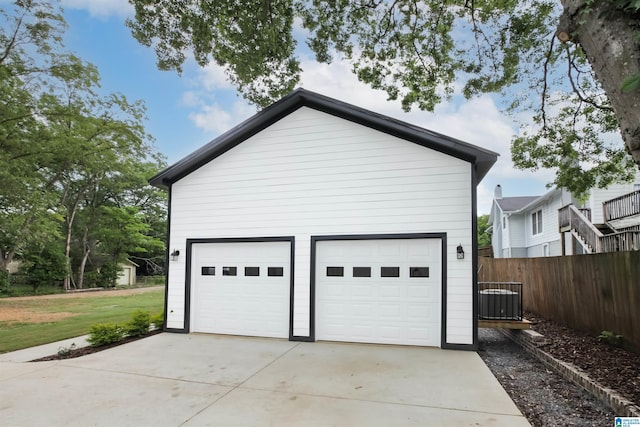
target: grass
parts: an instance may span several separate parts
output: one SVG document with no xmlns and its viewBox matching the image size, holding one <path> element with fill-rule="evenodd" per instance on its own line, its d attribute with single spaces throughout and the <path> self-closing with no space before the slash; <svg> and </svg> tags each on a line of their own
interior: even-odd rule
<svg viewBox="0 0 640 427">
<path fill-rule="evenodd" d="M 148 312 L 153 315 L 163 310 L 164 298 L 164 289 L 159 289 L 138 294 L 118 296 L 85 296 L 74 298 L 55 298 L 49 299 L 37 298 L 26 300 L 0 299 L 0 311 L 15 309 L 29 311 L 37 319 L 42 317 L 41 321 L 26 322 L 4 321 L 0 322 L 0 353 L 8 352 L 79 336 L 87 334 L 91 325 L 99 323 L 124 323 L 130 320 L 135 310 L 140 309 Z M 64 316 L 67 312 L 70 316 L 55 321 L 56 312 L 58 316 Z"/>
<path fill-rule="evenodd" d="M 12 275 L 11 285 L 7 286 L 4 282 L 0 287 L 0 298 L 43 295 L 56 294 L 60 294 L 65 292 L 61 285 L 41 285 L 34 290 L 33 286 L 22 282 L 26 280 L 26 276 L 20 276 Z M 160 286 L 165 285 L 165 276 L 158 275 L 160 276 L 142 276 L 137 278 L 137 281 L 134 287 L 137 288 L 141 287 Z M 130 286 L 123 286 L 119 285 L 115 289 L 130 289 Z M 0 277 L 0 282 L 2 282 L 2 277 Z"/>
</svg>

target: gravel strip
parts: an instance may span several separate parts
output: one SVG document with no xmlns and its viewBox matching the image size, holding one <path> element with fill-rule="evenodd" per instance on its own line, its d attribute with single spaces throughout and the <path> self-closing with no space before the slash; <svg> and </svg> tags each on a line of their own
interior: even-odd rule
<svg viewBox="0 0 640 427">
<path fill-rule="evenodd" d="M 480 328 L 479 333 L 480 350 L 479 354 L 532 426 L 599 426 L 613 425 L 615 415 L 612 410 L 581 388 L 564 378 L 530 355 L 526 351 L 496 330 Z"/>
</svg>

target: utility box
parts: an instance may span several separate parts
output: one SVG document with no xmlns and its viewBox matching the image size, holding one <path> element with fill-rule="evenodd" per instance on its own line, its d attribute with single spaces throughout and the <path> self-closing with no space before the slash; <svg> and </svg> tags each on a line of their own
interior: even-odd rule
<svg viewBox="0 0 640 427">
<path fill-rule="evenodd" d="M 520 297 L 518 293 L 513 291 L 502 289 L 487 289 L 479 292 L 479 317 L 485 319 L 516 320 L 520 320 Z"/>
</svg>

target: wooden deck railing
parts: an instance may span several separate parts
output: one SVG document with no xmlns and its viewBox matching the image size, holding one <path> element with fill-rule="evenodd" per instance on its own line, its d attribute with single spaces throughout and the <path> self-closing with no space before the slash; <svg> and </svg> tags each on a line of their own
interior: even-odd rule
<svg viewBox="0 0 640 427">
<path fill-rule="evenodd" d="M 585 216 L 582 211 L 585 211 L 575 207 L 574 205 L 568 205 L 559 209 L 559 232 L 573 231 L 580 236 L 591 250 L 591 252 L 601 252 L 601 241 L 602 233 L 590 222 L 590 210 L 587 209 L 589 217 Z"/>
<path fill-rule="evenodd" d="M 634 215 L 640 215 L 640 189 L 607 201 L 603 203 L 603 212 L 605 221 L 610 221 L 627 217 Z"/>
<path fill-rule="evenodd" d="M 569 206 L 574 206 L 572 205 L 567 205 L 559 209 L 559 227 L 561 231 L 564 229 L 568 229 L 571 223 Z M 591 209 L 587 208 L 575 208 L 582 213 L 585 218 L 591 223 Z"/>
<path fill-rule="evenodd" d="M 640 250 L 640 228 L 627 230 L 610 234 L 604 235 L 597 229 L 583 213 L 583 209 L 579 209 L 572 205 L 568 205 L 559 209 L 559 230 L 561 233 L 566 232 L 572 232 L 578 235 L 585 243 L 592 253 L 607 252 L 614 252 Z M 640 191 L 635 193 L 640 195 Z"/>
<path fill-rule="evenodd" d="M 640 231 L 625 231 L 601 236 L 601 252 L 616 252 L 640 250 Z"/>
</svg>

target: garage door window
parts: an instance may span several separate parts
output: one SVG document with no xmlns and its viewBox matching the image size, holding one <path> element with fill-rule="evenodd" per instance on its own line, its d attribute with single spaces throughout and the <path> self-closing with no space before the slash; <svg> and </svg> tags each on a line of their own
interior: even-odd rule
<svg viewBox="0 0 640 427">
<path fill-rule="evenodd" d="M 260 274 L 260 268 L 258 267 L 245 267 L 244 270 L 244 275 L 247 276 L 253 276 L 251 277 L 259 276 Z"/>
<path fill-rule="evenodd" d="M 371 277 L 371 267 L 353 267 L 353 277 Z"/>
<path fill-rule="evenodd" d="M 275 277 L 282 277 L 283 275 L 284 270 L 283 267 L 268 267 L 268 276 Z"/>
<path fill-rule="evenodd" d="M 223 276 L 236 276 L 237 274 L 237 267 L 223 267 Z"/>
<path fill-rule="evenodd" d="M 381 277 L 398 277 L 400 276 L 399 271 L 399 267 L 381 267 Z"/>
<path fill-rule="evenodd" d="M 205 266 L 201 268 L 201 275 L 206 276 L 211 276 L 215 275 L 215 267 L 211 266 L 212 267 Z"/>
<path fill-rule="evenodd" d="M 343 277 L 344 275 L 344 267 L 327 267 L 326 269 L 326 273 L 327 277 Z"/>
<path fill-rule="evenodd" d="M 410 267 L 410 277 L 429 277 L 429 267 Z"/>
</svg>

